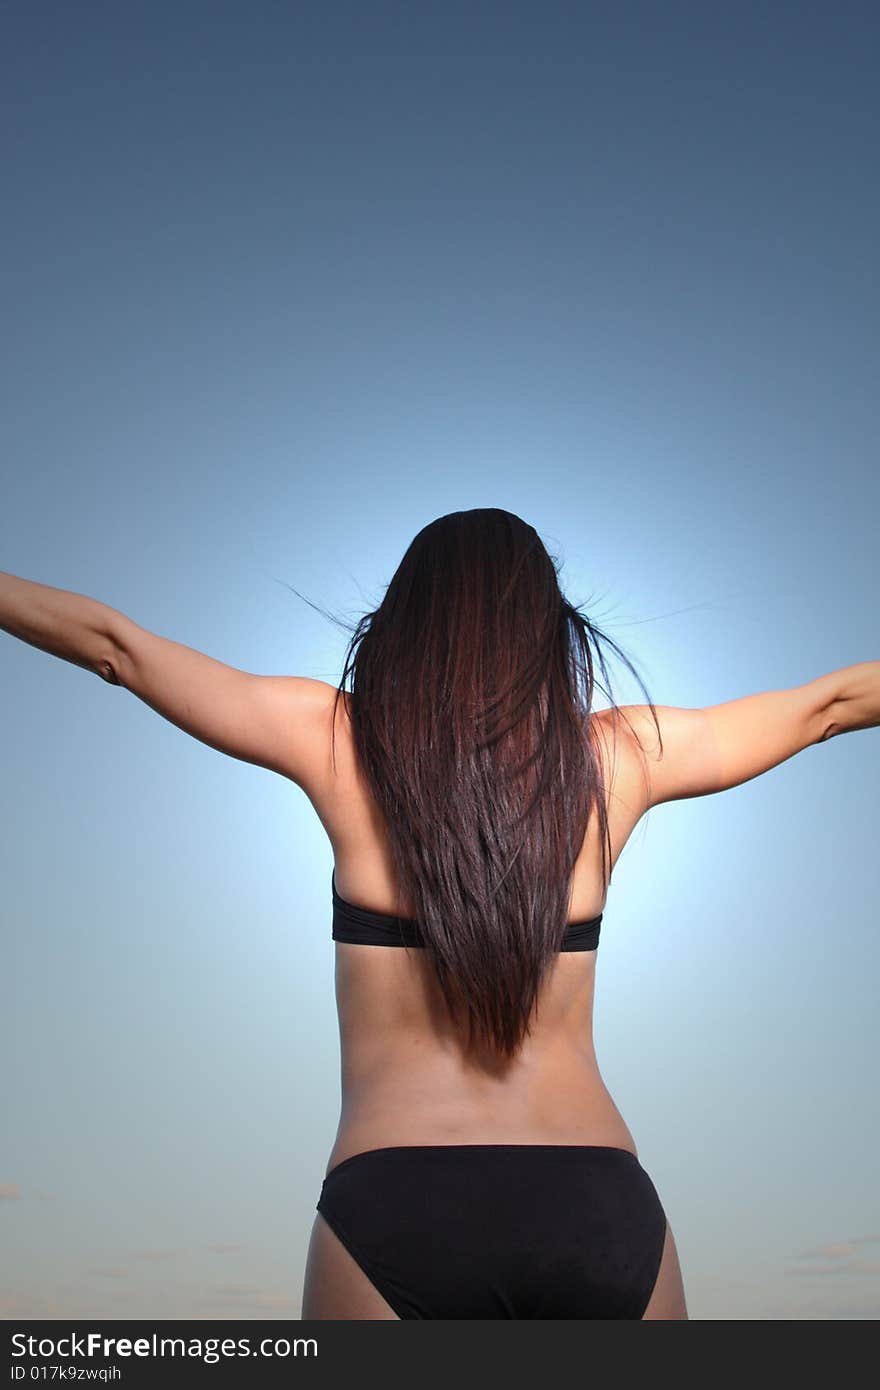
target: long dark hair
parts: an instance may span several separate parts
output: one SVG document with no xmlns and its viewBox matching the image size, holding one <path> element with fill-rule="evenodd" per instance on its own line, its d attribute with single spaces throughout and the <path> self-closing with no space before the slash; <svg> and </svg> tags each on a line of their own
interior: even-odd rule
<svg viewBox="0 0 880 1390">
<path fill-rule="evenodd" d="M 351 720 L 359 766 L 387 825 L 397 879 L 415 907 L 421 939 L 433 962 L 448 1010 L 470 1039 L 507 1059 L 514 1056 L 526 1034 L 544 974 L 560 948 L 569 912 L 572 873 L 591 815 L 599 816 L 604 888 L 610 879 L 610 843 L 602 759 L 590 715 L 596 686 L 611 700 L 603 643 L 612 649 L 637 679 L 657 723 L 655 707 L 628 656 L 560 592 L 556 562 L 533 527 L 505 509 L 481 508 L 445 514 L 424 527 L 410 543 L 376 611 L 366 613 L 354 627 L 333 705 L 333 758 L 337 706 L 351 674 Z M 620 710 L 611 702 L 614 727 Z"/>
</svg>

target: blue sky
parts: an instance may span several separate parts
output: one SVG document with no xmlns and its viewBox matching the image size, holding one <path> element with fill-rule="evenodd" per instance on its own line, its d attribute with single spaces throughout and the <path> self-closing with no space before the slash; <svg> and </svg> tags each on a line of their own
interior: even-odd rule
<svg viewBox="0 0 880 1390">
<path fill-rule="evenodd" d="M 627 647 L 658 703 L 697 706 L 801 682 L 877 655 L 878 10 L 873 4 L 404 3 L 25 5 L 4 7 L 3 468 L 0 569 L 102 599 L 147 627 L 247 670 L 339 679 L 345 637 L 284 586 L 353 619 L 377 601 L 414 533 L 438 514 L 471 506 L 504 506 L 530 521 L 561 560 L 563 588 Z M 5 729 L 0 1091 L 0 1316 L 298 1317 L 308 1232 L 338 1116 L 338 1054 L 330 931 L 331 847 L 304 794 L 279 778 L 196 743 L 126 692 L 0 634 Z M 693 1318 L 874 1319 L 880 1312 L 876 793 L 880 734 L 864 730 L 813 748 L 741 789 L 653 810 L 620 858 L 602 927 L 595 1030 L 600 1067 L 668 1209 Z M 619 698 L 640 698 L 620 671 Z"/>
</svg>

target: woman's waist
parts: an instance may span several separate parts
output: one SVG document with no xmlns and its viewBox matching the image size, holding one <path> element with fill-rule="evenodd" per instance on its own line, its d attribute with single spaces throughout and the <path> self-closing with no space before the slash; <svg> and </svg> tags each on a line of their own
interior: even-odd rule
<svg viewBox="0 0 880 1390">
<path fill-rule="evenodd" d="M 562 1068 L 554 1076 L 518 1078 L 520 1084 L 443 1084 L 436 1078 L 428 1085 L 417 1067 L 365 1080 L 343 1082 L 341 1117 L 327 1169 L 357 1152 L 392 1145 L 445 1144 L 583 1144 L 627 1148 L 637 1156 L 635 1141 L 594 1065 Z"/>
</svg>

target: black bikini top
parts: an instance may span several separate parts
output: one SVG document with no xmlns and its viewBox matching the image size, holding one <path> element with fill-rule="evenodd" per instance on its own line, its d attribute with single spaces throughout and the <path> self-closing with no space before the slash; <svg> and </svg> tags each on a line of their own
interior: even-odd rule
<svg viewBox="0 0 880 1390">
<path fill-rule="evenodd" d="M 409 946 L 419 948 L 423 944 L 417 923 L 411 919 L 377 913 L 343 900 L 336 890 L 334 869 L 331 880 L 333 908 L 332 937 L 334 941 L 375 946 L 396 947 Z M 596 950 L 598 944 L 602 917 L 602 912 L 594 919 L 568 924 L 560 950 L 564 952 Z"/>
</svg>

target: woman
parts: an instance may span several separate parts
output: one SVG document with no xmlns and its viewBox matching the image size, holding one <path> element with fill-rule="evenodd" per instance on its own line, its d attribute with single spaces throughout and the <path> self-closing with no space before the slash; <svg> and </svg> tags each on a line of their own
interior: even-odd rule
<svg viewBox="0 0 880 1390">
<path fill-rule="evenodd" d="M 307 1257 L 303 1319 L 486 1318 L 688 1318 L 676 1246 L 659 1195 L 638 1158 L 635 1140 L 603 1083 L 592 1045 L 591 1018 L 598 939 L 611 872 L 632 830 L 650 806 L 734 787 L 836 733 L 880 723 L 880 662 L 865 662 L 792 689 L 759 694 L 701 710 L 648 705 L 592 709 L 597 667 L 608 681 L 601 643 L 621 650 L 563 598 L 554 562 L 533 528 L 509 512 L 493 508 L 451 513 L 423 528 L 410 545 L 379 606 L 354 631 L 338 688 L 311 679 L 251 676 L 146 631 L 117 611 L 82 596 L 0 575 L 0 625 L 14 635 L 130 690 L 174 723 L 217 749 L 291 777 L 309 797 L 332 843 L 335 867 L 331 885 L 342 1068 L 342 1112 L 319 1198 Z"/>
</svg>

